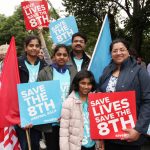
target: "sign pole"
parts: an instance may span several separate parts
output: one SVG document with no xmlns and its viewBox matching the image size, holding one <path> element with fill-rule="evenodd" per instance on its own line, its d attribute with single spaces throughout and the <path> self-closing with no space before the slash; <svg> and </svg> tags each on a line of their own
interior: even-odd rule
<svg viewBox="0 0 150 150">
<path fill-rule="evenodd" d="M 29 134 L 29 129 L 24 130 L 26 131 L 27 140 L 28 146 L 28 150 L 31 150 L 31 142 Z"/>
</svg>

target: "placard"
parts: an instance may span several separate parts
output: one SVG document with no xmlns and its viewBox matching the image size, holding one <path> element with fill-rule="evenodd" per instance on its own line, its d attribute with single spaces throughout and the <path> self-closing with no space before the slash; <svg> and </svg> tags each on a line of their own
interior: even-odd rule
<svg viewBox="0 0 150 150">
<path fill-rule="evenodd" d="M 28 83 L 18 84 L 18 90 L 19 104 L 21 123 L 21 127 L 25 127 L 25 126 L 30 124 L 35 125 L 50 123 L 58 121 L 58 118 L 60 118 L 62 104 L 61 103 L 60 83 L 58 80 L 51 80 L 53 81 L 36 82 Z"/>
<path fill-rule="evenodd" d="M 73 17 L 75 16 L 68 16 L 70 17 L 62 18 L 61 18 L 55 21 L 50 23 L 49 26 L 50 30 L 50 34 L 52 38 L 54 44 L 55 42 L 56 46 L 58 44 L 64 44 L 68 46 L 69 45 L 71 45 L 72 41 L 72 35 L 77 32 L 78 32 L 78 29 L 75 18 Z"/>
<path fill-rule="evenodd" d="M 91 138 L 94 139 L 120 139 L 126 135 L 126 134 L 122 129 L 130 128 L 134 128 L 135 127 L 136 117 L 136 111 L 135 96 L 135 92 L 133 91 L 129 91 L 127 92 L 121 92 L 101 93 L 91 93 L 88 95 L 89 101 L 89 108 L 90 124 L 90 128 Z"/>
<path fill-rule="evenodd" d="M 24 19 L 27 31 L 28 30 L 33 30 L 37 28 L 39 26 L 48 27 L 49 23 L 48 10 L 48 5 L 46 1 L 23 1 L 25 2 L 21 2 L 22 9 L 24 17 Z"/>
</svg>

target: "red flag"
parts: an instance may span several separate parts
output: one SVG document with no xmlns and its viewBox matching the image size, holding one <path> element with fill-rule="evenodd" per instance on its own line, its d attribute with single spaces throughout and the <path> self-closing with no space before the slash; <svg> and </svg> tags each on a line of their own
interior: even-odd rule
<svg viewBox="0 0 150 150">
<path fill-rule="evenodd" d="M 0 128 L 0 150 L 19 150 L 21 149 L 20 146 L 18 139 L 16 135 L 16 133 L 15 129 L 11 126 L 10 127 Z"/>
<path fill-rule="evenodd" d="M 0 85 L 0 128 L 4 128 L 4 127 L 20 123 L 19 110 L 18 104 L 17 85 L 20 81 L 19 75 L 17 58 L 16 51 L 15 41 L 14 37 L 12 37 L 7 53 L 5 58 L 4 61 L 2 72 L 0 80 L 1 84 Z"/>
</svg>

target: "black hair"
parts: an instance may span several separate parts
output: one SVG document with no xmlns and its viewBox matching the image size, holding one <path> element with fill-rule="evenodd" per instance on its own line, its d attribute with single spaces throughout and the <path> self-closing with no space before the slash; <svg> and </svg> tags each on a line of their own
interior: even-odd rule
<svg viewBox="0 0 150 150">
<path fill-rule="evenodd" d="M 129 52 L 129 44 L 125 39 L 119 38 L 114 40 L 113 40 L 111 44 L 110 45 L 110 52 L 111 52 L 114 44 L 119 43 L 123 43 L 123 44 L 127 49 Z"/>
<path fill-rule="evenodd" d="M 70 92 L 69 92 L 70 94 L 73 90 L 74 91 L 78 92 L 79 90 L 79 82 L 85 78 L 91 79 L 90 80 L 91 85 L 92 83 L 92 87 L 91 91 L 95 91 L 96 89 L 96 83 L 94 77 L 94 76 L 91 71 L 83 70 L 82 70 L 78 72 L 75 76 L 73 80 L 70 88 Z"/>
<path fill-rule="evenodd" d="M 85 43 L 87 42 L 87 38 L 83 33 L 79 32 L 78 32 L 72 35 L 72 43 L 74 39 L 74 38 L 78 36 L 84 39 Z"/>
<path fill-rule="evenodd" d="M 60 44 L 56 45 L 56 47 L 54 49 L 52 57 L 53 56 L 54 57 L 57 52 L 60 48 L 65 48 L 68 55 L 69 55 L 69 50 L 67 46 L 63 44 Z"/>
<path fill-rule="evenodd" d="M 35 39 L 37 39 L 40 46 L 41 48 L 41 41 L 39 37 L 34 35 L 30 35 L 28 36 L 27 36 L 24 42 L 24 46 L 27 47 L 30 42 Z"/>
</svg>

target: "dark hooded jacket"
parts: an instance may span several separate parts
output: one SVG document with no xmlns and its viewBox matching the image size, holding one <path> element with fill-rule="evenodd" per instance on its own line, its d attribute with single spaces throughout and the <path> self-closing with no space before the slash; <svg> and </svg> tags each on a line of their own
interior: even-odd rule
<svg viewBox="0 0 150 150">
<path fill-rule="evenodd" d="M 143 67 L 137 64 L 136 60 L 134 58 L 130 57 L 126 60 L 125 60 L 121 66 L 120 70 L 120 74 L 119 74 L 116 86 L 116 91 L 133 91 L 133 89 L 136 93 L 136 103 L 137 117 L 137 121 L 135 127 L 136 130 L 141 133 L 141 137 L 140 138 L 138 141 L 129 143 L 129 142 L 122 141 L 118 140 L 111 141 L 115 142 L 114 141 L 121 144 L 141 145 L 144 141 L 144 135 L 142 135 L 147 133 L 148 127 L 150 123 L 150 77 L 148 74 L 147 70 Z M 108 84 L 109 79 L 113 72 L 116 68 L 116 64 L 113 62 L 111 62 L 104 70 L 104 71 L 100 79 L 98 88 L 100 92 L 105 92 L 106 88 Z"/>
<path fill-rule="evenodd" d="M 25 59 L 28 63 L 29 61 L 27 59 L 26 55 L 22 55 L 24 56 L 20 56 L 18 59 L 19 72 L 20 78 L 20 82 L 23 83 L 28 83 L 29 79 L 29 72 L 25 64 Z M 35 63 L 36 64 L 38 64 L 39 60 L 40 62 L 40 64 L 39 71 L 46 66 L 47 66 L 46 62 L 44 60 L 40 60 L 39 58 L 38 57 Z"/>
<path fill-rule="evenodd" d="M 90 62 L 90 58 L 87 56 L 85 52 L 83 52 L 83 58 L 82 56 L 83 60 L 81 67 L 81 70 L 87 70 L 88 66 Z M 70 53 L 70 62 L 69 60 L 68 64 L 73 64 L 73 69 L 76 70 L 77 73 L 77 67 L 74 60 L 74 55 L 72 50 Z"/>
</svg>

